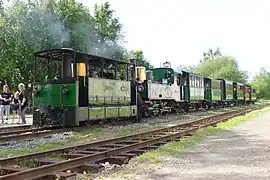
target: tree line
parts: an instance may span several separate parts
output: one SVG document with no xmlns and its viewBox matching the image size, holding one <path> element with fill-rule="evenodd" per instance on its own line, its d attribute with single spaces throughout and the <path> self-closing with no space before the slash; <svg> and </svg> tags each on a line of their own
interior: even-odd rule
<svg viewBox="0 0 270 180">
<path fill-rule="evenodd" d="M 117 59 L 126 60 L 130 56 L 135 57 L 137 65 L 144 66 L 149 70 L 154 66 L 145 58 L 142 50 L 137 50 L 127 51 L 125 47 L 125 36 L 123 30 L 123 26 L 108 2 L 94 5 L 93 13 L 90 13 L 90 9 L 81 3 L 74 0 L 10 0 L 8 6 L 0 0 L 0 62 L 0 83 L 6 83 L 14 89 L 20 81 L 27 85 L 31 85 L 34 79 L 34 60 L 33 53 L 40 50 L 54 48 L 60 48 L 62 45 L 62 41 L 70 41 L 74 50 L 81 51 Z M 176 70 L 184 70 L 200 74 L 207 77 L 218 77 L 242 83 L 246 83 L 249 76 L 247 71 L 241 71 L 235 58 L 223 55 L 218 47 L 215 51 L 211 49 L 203 54 L 202 58 L 196 66 L 192 66 L 180 65 Z M 256 88 L 259 97 L 270 98 L 270 92 L 268 92 L 270 81 L 270 74 L 265 69 L 261 69 L 260 73 L 256 75 L 251 83 Z M 49 73 L 41 69 L 35 77 L 37 82 L 42 80 Z M 27 87 L 31 90 L 30 86 Z"/>
<path fill-rule="evenodd" d="M 202 75 L 206 77 L 217 78 L 222 78 L 230 81 L 237 82 L 250 85 L 256 90 L 257 97 L 260 98 L 270 99 L 270 74 L 265 68 L 261 68 L 259 73 L 256 74 L 251 81 L 247 81 L 250 75 L 248 71 L 242 71 L 239 67 L 237 60 L 233 56 L 222 55 L 220 48 L 215 49 L 217 50 L 210 49 L 206 52 L 204 52 L 202 58 L 196 66 L 189 65 L 180 65 L 175 69 L 182 70 Z"/>
</svg>

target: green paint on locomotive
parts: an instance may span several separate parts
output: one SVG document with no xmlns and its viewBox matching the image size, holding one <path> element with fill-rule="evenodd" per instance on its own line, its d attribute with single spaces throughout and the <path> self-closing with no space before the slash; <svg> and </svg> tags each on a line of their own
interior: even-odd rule
<svg viewBox="0 0 270 180">
<path fill-rule="evenodd" d="M 52 107 L 69 107 L 76 106 L 76 85 L 75 83 L 71 83 L 69 84 L 54 84 L 38 85 L 39 87 L 38 86 L 39 91 L 38 94 L 34 95 L 33 100 L 33 105 L 34 107 L 38 107 L 41 105 L 49 105 Z M 65 94 L 61 94 L 62 88 L 66 88 L 67 89 L 67 93 Z"/>
<path fill-rule="evenodd" d="M 130 105 L 131 99 L 131 86 L 129 81 L 113 80 L 107 79 L 93 78 L 89 78 L 89 104 L 98 106 L 103 105 Z"/>
<path fill-rule="evenodd" d="M 173 84 L 174 82 L 174 70 L 171 68 L 154 68 L 153 70 L 152 68 L 154 78 L 153 80 L 158 82 L 162 82 L 162 79 L 167 79 L 168 84 Z"/>
<path fill-rule="evenodd" d="M 107 107 L 93 107 L 89 108 L 89 119 L 93 119 L 91 120 L 98 119 L 112 118 L 117 117 L 123 117 L 134 116 L 136 113 L 136 106 L 109 106 Z"/>
<path fill-rule="evenodd" d="M 113 118 L 124 117 L 129 117 L 133 116 L 137 114 L 137 109 L 136 105 L 131 106 L 131 85 L 129 81 L 114 80 L 108 79 L 93 78 L 89 78 L 89 103 L 88 116 L 90 120 L 101 119 Z"/>
<path fill-rule="evenodd" d="M 79 124 L 76 118 L 77 103 L 77 99 L 76 84 L 74 83 L 68 83 L 66 84 L 54 84 L 38 85 L 37 91 L 34 93 L 33 100 L 33 107 L 35 110 L 33 114 L 33 126 L 54 125 L 61 125 L 65 127 L 75 126 Z"/>
</svg>

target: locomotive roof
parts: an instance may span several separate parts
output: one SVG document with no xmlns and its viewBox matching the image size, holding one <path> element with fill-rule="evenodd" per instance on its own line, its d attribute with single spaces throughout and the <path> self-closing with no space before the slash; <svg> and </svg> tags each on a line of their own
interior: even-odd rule
<svg viewBox="0 0 270 180">
<path fill-rule="evenodd" d="M 60 49 L 52 49 L 40 51 L 34 53 L 34 56 L 42 58 L 51 59 L 60 61 L 62 60 L 62 56 L 64 53 L 68 53 L 74 55 L 75 55 L 77 61 L 79 57 L 79 60 L 86 60 L 90 61 L 99 60 L 101 61 L 102 60 L 118 62 L 120 64 L 131 64 L 131 63 L 124 61 L 114 59 L 106 57 L 99 56 L 86 53 L 79 52 L 72 49 L 68 49 L 62 48 L 64 49 L 58 48 Z"/>
<path fill-rule="evenodd" d="M 197 76 L 202 77 L 204 76 L 198 74 L 186 71 L 183 70 L 181 71 L 189 74 L 193 76 Z"/>
</svg>

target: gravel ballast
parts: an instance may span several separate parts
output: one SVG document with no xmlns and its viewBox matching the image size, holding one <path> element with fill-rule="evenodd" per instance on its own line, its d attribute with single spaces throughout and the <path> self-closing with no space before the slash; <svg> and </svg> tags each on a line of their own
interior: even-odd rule
<svg viewBox="0 0 270 180">
<path fill-rule="evenodd" d="M 194 112 L 187 114 L 183 114 L 176 116 L 167 117 L 165 116 L 157 117 L 149 119 L 143 119 L 141 123 L 133 123 L 128 125 L 122 126 L 108 126 L 101 129 L 100 127 L 98 131 L 93 130 L 86 133 L 87 138 L 83 140 L 84 139 L 76 140 L 77 141 L 69 140 L 72 141 L 65 144 L 67 145 L 75 145 L 76 143 L 80 143 L 92 141 L 98 141 L 112 138 L 114 137 L 126 135 L 134 133 L 138 133 L 143 131 L 147 131 L 151 127 L 154 129 L 163 127 L 164 126 L 177 123 L 183 123 L 192 121 L 196 119 L 202 118 L 214 115 L 216 113 L 221 113 L 227 109 L 220 109 L 221 112 L 215 111 L 217 112 L 211 111 L 204 111 Z M 63 142 L 75 134 L 71 132 L 66 132 L 64 133 L 54 134 L 41 137 L 34 138 L 29 140 L 24 140 L 12 141 L 4 143 L 0 143 L 0 150 L 14 150 L 12 151 L 30 150 L 42 146 L 46 144 L 51 143 Z M 10 155 L 12 154 L 4 153 L 4 155 Z M 62 143 L 61 146 L 64 144 Z M 42 148 L 39 149 L 42 150 Z M 1 158 L 1 152 L 0 155 Z M 231 110 L 233 109 L 228 109 Z M 1 132 L 1 127 L 0 130 Z"/>
<path fill-rule="evenodd" d="M 11 141 L 4 143 L 0 144 L 0 151 L 3 150 L 26 150 L 36 148 L 37 146 L 41 146 L 45 144 L 59 141 L 64 140 L 72 135 L 72 133 L 70 132 L 63 132 L 65 133 L 61 133 L 49 135 L 32 139 L 27 140 Z"/>
<path fill-rule="evenodd" d="M 270 166 L 270 133 L 269 129 L 270 125 L 270 113 L 266 113 L 250 121 L 247 121 L 229 130 L 222 130 L 198 143 L 196 145 L 186 149 L 176 155 L 167 157 L 165 160 L 159 163 L 151 164 L 137 163 L 136 160 L 131 160 L 129 164 L 124 167 L 120 172 L 105 172 L 98 179 L 115 179 L 119 180 L 123 179 L 150 180 L 160 180 L 167 179 L 171 180 L 200 179 L 206 180 L 215 179 L 222 179 L 226 180 L 231 179 L 270 179 L 270 172 L 268 167 Z"/>
</svg>

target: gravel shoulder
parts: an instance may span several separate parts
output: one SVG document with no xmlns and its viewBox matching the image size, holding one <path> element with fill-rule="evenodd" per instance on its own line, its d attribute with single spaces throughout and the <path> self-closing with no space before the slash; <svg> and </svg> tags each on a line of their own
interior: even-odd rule
<svg viewBox="0 0 270 180">
<path fill-rule="evenodd" d="M 219 179 L 225 180 L 232 179 L 270 179 L 270 171 L 268 167 L 270 166 L 270 133 L 269 129 L 270 125 L 270 112 L 262 114 L 250 121 L 246 121 L 233 128 L 219 131 L 212 135 L 205 138 L 201 141 L 193 146 L 186 148 L 181 152 L 174 155 L 166 156 L 164 161 L 155 163 L 144 163 L 138 162 L 137 158 L 132 159 L 128 165 L 126 165 L 119 170 L 116 169 L 102 173 L 97 179 L 115 179 L 119 180 L 124 179 L 141 180 L 161 180 L 165 179 L 174 180 L 179 179 L 183 180 L 198 179 L 202 180 Z"/>
</svg>

